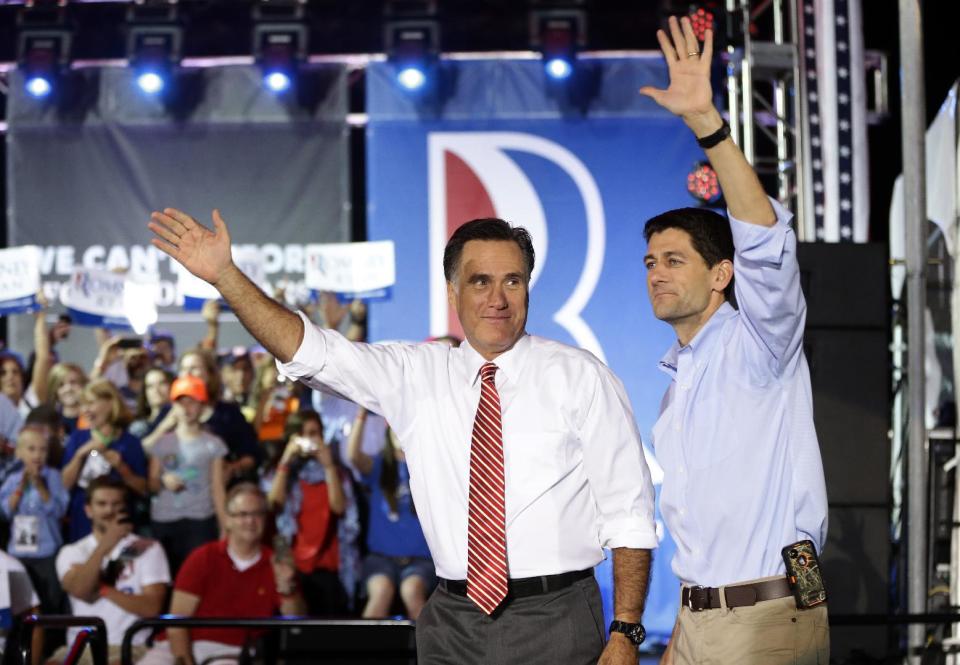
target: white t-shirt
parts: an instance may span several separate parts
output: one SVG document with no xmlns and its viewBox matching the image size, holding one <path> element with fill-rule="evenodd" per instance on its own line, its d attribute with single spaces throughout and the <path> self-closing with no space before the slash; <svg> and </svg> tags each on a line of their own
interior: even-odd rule
<svg viewBox="0 0 960 665">
<path fill-rule="evenodd" d="M 105 568 L 110 560 L 125 559 L 125 565 L 114 586 L 120 591 L 129 594 L 141 594 L 146 586 L 159 583 L 170 584 L 171 580 L 167 558 L 159 542 L 131 534 L 118 543 L 102 563 L 101 569 Z M 107 640 L 110 645 L 120 645 L 127 628 L 140 618 L 105 598 L 98 598 L 96 602 L 89 603 L 70 595 L 72 613 L 76 616 L 97 616 L 103 619 L 108 628 Z M 73 566 L 85 563 L 96 549 L 97 541 L 92 533 L 79 541 L 62 547 L 56 558 L 56 566 L 58 577 L 61 581 Z M 134 637 L 133 644 L 137 645 L 145 643 L 150 630 L 142 630 Z M 67 643 L 72 643 L 80 628 L 71 628 L 68 633 Z"/>
<path fill-rule="evenodd" d="M 8 588 L 11 614 L 15 617 L 41 604 L 33 587 L 28 574 L 22 563 L 14 557 L 0 550 L 0 584 L 6 584 Z M 5 630 L 0 629 L 0 655 L 4 654 L 6 637 Z"/>
</svg>

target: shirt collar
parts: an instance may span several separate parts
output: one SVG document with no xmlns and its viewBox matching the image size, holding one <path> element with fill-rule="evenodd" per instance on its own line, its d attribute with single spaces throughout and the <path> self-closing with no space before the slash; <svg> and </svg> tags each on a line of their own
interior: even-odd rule
<svg viewBox="0 0 960 665">
<path fill-rule="evenodd" d="M 531 343 L 530 334 L 524 333 L 510 349 L 496 357 L 492 362 L 498 366 L 501 385 L 504 380 L 514 379 L 519 376 L 529 355 L 527 351 Z M 475 385 L 479 379 L 481 367 L 488 361 L 465 340 L 460 347 L 463 357 L 467 376 L 471 386 Z"/>
<path fill-rule="evenodd" d="M 676 376 L 679 354 L 685 348 L 689 348 L 694 357 L 707 355 L 714 345 L 719 337 L 719 332 L 726 321 L 736 315 L 737 311 L 726 300 L 711 316 L 696 335 L 685 347 L 681 347 L 679 341 L 674 342 L 658 363 L 658 368 L 672 377 Z"/>
</svg>

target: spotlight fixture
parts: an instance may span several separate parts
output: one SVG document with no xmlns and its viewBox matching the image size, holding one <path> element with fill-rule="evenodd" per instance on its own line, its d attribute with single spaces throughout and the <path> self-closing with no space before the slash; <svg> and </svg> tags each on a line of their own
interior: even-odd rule
<svg viewBox="0 0 960 665">
<path fill-rule="evenodd" d="M 263 85 L 270 91 L 277 94 L 285 93 L 293 88 L 300 65 L 305 61 L 308 53 L 308 30 L 304 21 L 304 0 L 262 0 L 252 8 L 253 27 L 253 54 L 263 73 Z"/>
<path fill-rule="evenodd" d="M 434 73 L 438 50 L 438 25 L 434 19 L 389 21 L 385 25 L 385 40 L 388 59 L 395 67 L 397 81 L 402 88 L 412 93 L 421 90 L 429 83 L 429 77 Z"/>
<path fill-rule="evenodd" d="M 703 42 L 707 29 L 712 30 L 714 34 L 715 48 L 719 48 L 730 40 L 733 34 L 732 29 L 724 3 L 719 0 L 701 0 L 697 2 L 692 2 L 688 0 L 661 0 L 660 4 L 661 26 L 666 30 L 667 20 L 670 16 L 681 17 L 685 16 L 689 18 L 694 32 L 699 41 Z"/>
<path fill-rule="evenodd" d="M 385 5 L 386 17 L 384 24 L 384 46 L 389 62 L 393 64 L 398 85 L 408 93 L 419 94 L 431 87 L 436 75 L 439 50 L 439 24 L 436 17 L 436 4 L 430 1 L 406 3 L 394 1 Z"/>
<path fill-rule="evenodd" d="M 581 9 L 535 9 L 530 11 L 529 38 L 532 49 L 540 51 L 544 66 L 544 71 L 548 79 L 557 83 L 567 81 L 576 71 L 577 53 L 586 45 L 586 13 Z"/>
<path fill-rule="evenodd" d="M 39 5 L 33 2 L 26 3 L 17 18 L 18 24 L 17 58 L 23 77 L 25 91 L 32 97 L 39 99 L 48 98 L 54 93 L 63 70 L 69 61 L 73 34 L 65 26 L 65 0 L 61 1 Z"/>
<path fill-rule="evenodd" d="M 696 163 L 687 177 L 687 192 L 703 206 L 710 207 L 718 206 L 722 198 L 722 193 L 717 174 L 710 163 L 706 161 L 701 161 Z"/>
<path fill-rule="evenodd" d="M 151 96 L 159 96 L 168 92 L 171 85 L 175 70 L 180 61 L 183 37 L 183 28 L 178 23 L 177 4 L 172 0 L 162 0 L 157 2 L 149 2 L 130 4 L 127 16 L 127 52 L 128 60 L 134 72 L 134 79 L 139 89 L 145 94 Z"/>
</svg>

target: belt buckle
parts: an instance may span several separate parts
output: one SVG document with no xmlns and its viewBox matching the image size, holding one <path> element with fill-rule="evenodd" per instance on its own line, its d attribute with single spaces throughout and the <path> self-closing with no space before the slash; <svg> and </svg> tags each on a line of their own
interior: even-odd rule
<svg viewBox="0 0 960 665">
<path fill-rule="evenodd" d="M 697 585 L 698 586 L 688 587 L 688 606 L 691 611 L 695 612 L 699 612 L 708 608 L 709 604 L 709 595 L 708 588 Z"/>
</svg>

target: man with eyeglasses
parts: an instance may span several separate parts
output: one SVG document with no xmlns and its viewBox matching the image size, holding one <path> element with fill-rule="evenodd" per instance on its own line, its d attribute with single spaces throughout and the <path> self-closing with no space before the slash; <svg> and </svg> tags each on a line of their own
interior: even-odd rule
<svg viewBox="0 0 960 665">
<path fill-rule="evenodd" d="M 266 500 L 261 490 L 253 483 L 240 483 L 229 490 L 226 501 L 226 538 L 200 546 L 187 557 L 176 578 L 170 610 L 173 615 L 203 617 L 271 617 L 278 613 L 285 615 L 300 615 L 306 613 L 303 599 L 296 586 L 295 570 L 292 563 L 275 560 L 272 551 L 261 543 L 266 517 Z M 140 661 L 140 665 L 193 665 L 197 663 L 235 662 L 249 636 L 249 631 L 232 628 L 198 628 L 194 629 L 168 629 L 168 641 L 159 643 Z"/>
</svg>

